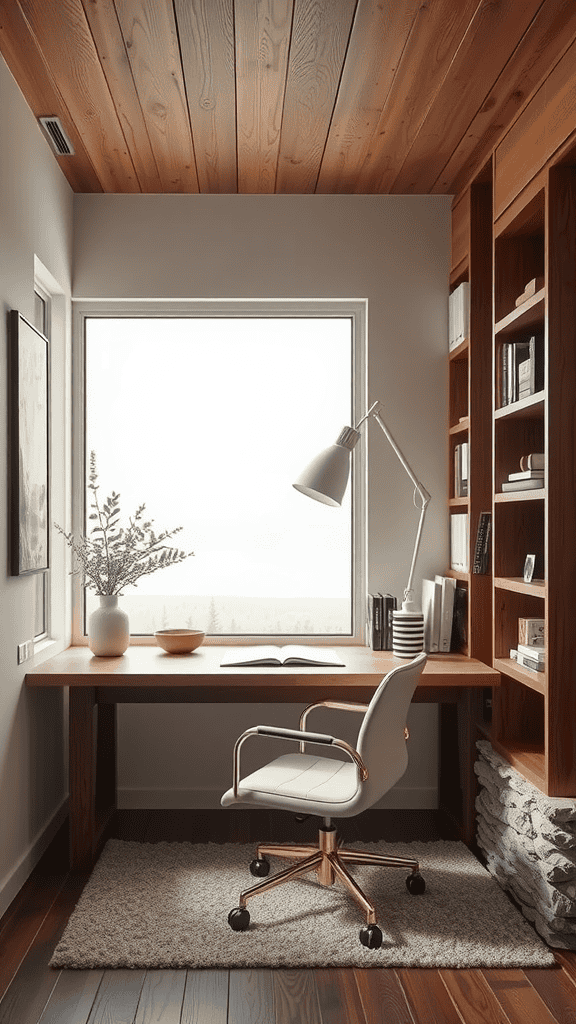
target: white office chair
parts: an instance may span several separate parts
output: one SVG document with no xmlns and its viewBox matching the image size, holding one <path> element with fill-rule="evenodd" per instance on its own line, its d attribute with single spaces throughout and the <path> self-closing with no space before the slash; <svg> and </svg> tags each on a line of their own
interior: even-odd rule
<svg viewBox="0 0 576 1024">
<path fill-rule="evenodd" d="M 234 931 L 248 929 L 251 919 L 245 903 L 254 896 L 315 869 L 321 885 L 332 885 L 337 878 L 345 885 L 366 915 L 366 925 L 360 930 L 360 941 L 369 948 L 380 948 L 382 933 L 376 922 L 375 909 L 346 869 L 346 863 L 410 868 L 411 873 L 405 881 L 412 895 L 424 893 L 425 885 L 416 860 L 405 858 L 395 858 L 341 847 L 331 818 L 357 815 L 374 804 L 400 780 L 408 765 L 406 719 L 409 706 L 427 658 L 423 652 L 412 661 L 392 669 L 382 681 L 368 706 L 327 700 L 310 705 L 301 715 L 299 731 L 271 726 L 256 726 L 245 731 L 237 740 L 234 750 L 234 786 L 224 794 L 220 803 L 225 807 L 241 805 L 282 809 L 305 815 L 314 814 L 323 816 L 318 845 L 259 845 L 249 870 L 257 877 L 267 876 L 270 869 L 268 857 L 277 856 L 297 861 L 294 865 L 241 892 L 238 907 L 231 910 L 227 920 Z M 345 741 L 327 735 L 305 731 L 309 711 L 320 706 L 365 713 L 359 732 L 356 750 Z M 284 755 L 240 780 L 240 750 L 247 737 L 261 735 L 296 741 L 300 744 L 299 752 Z M 305 744 L 336 746 L 346 751 L 353 763 L 305 753 Z"/>
</svg>

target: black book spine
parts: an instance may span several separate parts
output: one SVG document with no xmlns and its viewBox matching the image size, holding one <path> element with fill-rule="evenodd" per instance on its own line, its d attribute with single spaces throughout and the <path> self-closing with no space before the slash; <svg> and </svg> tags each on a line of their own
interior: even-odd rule
<svg viewBox="0 0 576 1024">
<path fill-rule="evenodd" d="M 392 636 L 392 630 L 393 624 L 392 613 L 397 607 L 397 599 L 389 594 L 381 595 L 383 608 L 382 616 L 383 626 L 383 631 L 382 650 L 392 650 L 393 645 Z"/>
<path fill-rule="evenodd" d="M 477 534 L 474 554 L 473 569 L 473 573 L 478 574 L 486 574 L 488 571 L 489 553 L 489 545 L 491 522 L 491 513 L 487 512 L 482 512 L 479 518 Z"/>
<path fill-rule="evenodd" d="M 382 600 L 381 595 L 377 594 L 373 596 L 373 643 L 372 645 L 374 650 L 382 650 L 382 638 L 383 634 L 382 619 Z"/>
</svg>

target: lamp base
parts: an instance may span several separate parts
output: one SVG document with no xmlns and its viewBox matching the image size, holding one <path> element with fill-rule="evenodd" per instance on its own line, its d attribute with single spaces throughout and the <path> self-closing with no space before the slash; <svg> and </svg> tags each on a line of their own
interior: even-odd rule
<svg viewBox="0 0 576 1024">
<path fill-rule="evenodd" d="M 392 612 L 392 650 L 394 656 L 402 658 L 412 658 L 424 650 L 424 618 L 423 613 L 416 611 L 408 611 L 403 608 Z"/>
</svg>

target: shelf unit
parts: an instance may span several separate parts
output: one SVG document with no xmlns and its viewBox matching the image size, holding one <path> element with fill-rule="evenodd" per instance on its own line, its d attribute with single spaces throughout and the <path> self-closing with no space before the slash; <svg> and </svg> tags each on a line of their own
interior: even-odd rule
<svg viewBox="0 0 576 1024">
<path fill-rule="evenodd" d="M 450 354 L 450 419 L 448 437 L 450 453 L 463 436 L 470 440 L 469 516 L 471 556 L 475 537 L 475 519 L 482 506 L 492 510 L 492 573 L 484 578 L 468 574 L 470 643 L 469 654 L 491 662 L 501 673 L 501 686 L 494 689 L 492 723 L 479 722 L 482 735 L 525 777 L 548 795 L 576 797 L 576 629 L 573 619 L 576 603 L 576 234 L 576 143 L 558 152 L 494 219 L 487 192 L 486 171 L 454 205 L 456 238 L 463 238 L 462 213 L 468 203 L 469 254 L 452 269 L 451 288 L 462 279 L 470 280 L 471 326 L 469 343 Z M 506 404 L 503 374 L 503 346 L 535 335 L 543 349 L 544 388 L 533 395 Z M 528 671 L 509 656 L 518 643 L 518 619 L 543 618 L 547 635 L 545 672 Z M 510 473 L 520 470 L 520 458 L 536 451 L 546 455 L 543 486 L 521 491 L 501 490 Z M 490 309 L 489 369 L 486 365 L 486 324 L 478 318 L 480 303 Z M 522 574 L 528 553 L 537 555 L 535 578 L 526 583 Z M 490 643 L 479 643 L 472 624 L 478 618 L 485 628 L 488 616 Z M 517 305 L 516 301 L 533 278 L 539 279 L 534 294 Z M 462 511 L 462 501 L 451 492 L 449 512 Z M 498 193 L 498 163 L 494 161 L 493 194 Z M 485 245 L 491 252 L 489 274 L 485 264 Z M 481 452 L 485 466 L 478 467 Z"/>
<path fill-rule="evenodd" d="M 455 578 L 468 592 L 467 646 L 461 651 L 490 664 L 492 657 L 490 577 L 472 573 L 475 540 L 480 514 L 491 509 L 491 461 L 486 456 L 491 446 L 491 418 L 490 414 L 492 321 L 491 316 L 492 274 L 491 242 L 492 200 L 492 166 L 490 161 L 483 169 L 460 200 L 453 216 L 451 292 L 466 280 L 469 284 L 470 304 L 469 337 L 449 353 L 449 513 L 454 514 L 467 513 L 469 538 L 468 573 L 450 570 L 445 574 Z M 455 493 L 454 453 L 456 446 L 464 442 L 469 444 L 468 497 L 458 497 Z"/>
<path fill-rule="evenodd" d="M 468 514 L 468 573 L 448 569 L 445 574 L 456 579 L 458 585 L 467 591 L 466 645 L 460 652 L 492 664 L 492 615 L 491 610 L 492 576 L 472 573 L 475 540 L 480 514 L 492 509 L 491 445 L 492 331 L 492 164 L 491 160 L 479 173 L 454 206 L 452 224 L 452 267 L 449 284 L 451 292 L 466 280 L 469 284 L 470 304 L 469 337 L 449 353 L 448 366 L 449 419 L 448 430 L 449 486 L 449 514 Z M 469 691 L 458 706 L 443 704 L 440 711 L 440 775 L 443 783 L 439 809 L 457 826 L 462 821 L 464 809 L 474 805 L 475 794 L 473 786 L 464 792 L 456 780 L 461 777 L 457 751 L 466 750 L 472 762 L 475 753 L 476 723 L 481 716 L 485 698 L 481 691 Z M 454 448 L 465 440 L 469 445 L 467 498 L 456 497 L 454 490 Z"/>
</svg>

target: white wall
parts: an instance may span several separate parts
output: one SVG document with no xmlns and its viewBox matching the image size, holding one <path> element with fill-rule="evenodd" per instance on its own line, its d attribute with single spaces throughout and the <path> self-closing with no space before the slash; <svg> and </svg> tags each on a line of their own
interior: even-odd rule
<svg viewBox="0 0 576 1024">
<path fill-rule="evenodd" d="M 26 670 L 69 643 L 65 550 L 57 541 L 53 547 L 53 631 L 56 643 L 22 666 L 17 666 L 17 644 L 33 637 L 33 579 L 9 576 L 7 413 L 7 330 L 9 309 L 16 309 L 33 321 L 35 260 L 40 260 L 61 292 L 56 303 L 57 321 L 51 349 L 54 398 L 52 437 L 52 515 L 64 523 L 69 503 L 69 415 L 70 293 L 72 262 L 72 193 L 4 62 L 0 56 L 0 332 L 1 355 L 0 368 L 0 502 L 3 530 L 0 552 L 0 916 L 18 890 L 64 814 L 66 795 L 64 705 L 63 694 L 26 691 L 22 683 Z"/>
<path fill-rule="evenodd" d="M 230 298 L 367 297 L 369 302 L 368 349 L 369 398 L 383 401 L 385 419 L 420 480 L 432 494 L 417 571 L 418 577 L 444 571 L 447 565 L 446 330 L 450 197 L 441 196 L 136 196 L 84 195 L 75 197 L 73 298 Z M 248 706 L 128 706 L 121 709 L 119 765 L 120 799 L 124 806 L 217 806 L 220 793 L 230 784 L 232 741 L 245 726 L 262 720 L 263 708 Z M 412 505 L 412 486 L 375 424 L 369 432 L 369 590 L 387 590 L 401 597 L 412 550 L 417 514 Z M 411 708 L 411 767 L 388 803 L 397 806 L 435 806 L 437 786 L 437 709 L 420 705 Z M 266 719 L 277 724 L 295 724 L 296 709 L 267 704 Z M 313 727 L 327 731 L 345 730 L 318 717 Z"/>
</svg>

